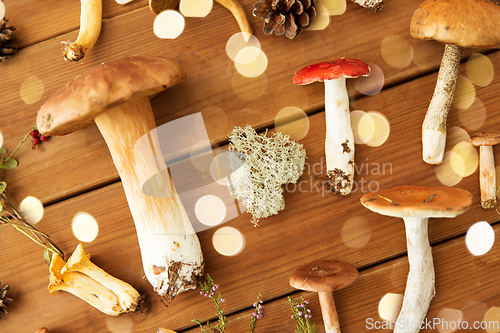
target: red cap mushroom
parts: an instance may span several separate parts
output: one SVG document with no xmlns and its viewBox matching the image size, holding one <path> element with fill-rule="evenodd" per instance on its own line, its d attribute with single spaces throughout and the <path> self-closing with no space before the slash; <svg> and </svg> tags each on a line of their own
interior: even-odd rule
<svg viewBox="0 0 500 333">
<path fill-rule="evenodd" d="M 321 308 L 326 333 L 336 333 L 340 332 L 339 322 L 332 292 L 350 286 L 359 276 L 357 269 L 348 263 L 330 260 L 318 261 L 309 263 L 297 269 L 290 277 L 289 283 L 293 287 L 302 290 L 317 292 Z"/>
<path fill-rule="evenodd" d="M 336 194 L 346 195 L 350 193 L 352 189 L 354 177 L 354 139 L 350 121 L 349 104 L 349 100 L 347 92 L 345 79 L 369 75 L 370 69 L 368 65 L 362 61 L 354 59 L 348 59 L 342 58 L 306 66 L 294 74 L 293 83 L 301 85 L 317 82 L 324 82 L 325 86 L 325 104 L 326 130 L 325 151 L 328 177 L 333 190 Z"/>
<path fill-rule="evenodd" d="M 426 315 L 431 301 L 435 294 L 435 274 L 431 249 L 428 237 L 428 218 L 433 217 L 444 217 L 451 218 L 466 212 L 472 203 L 472 196 L 468 191 L 457 188 L 412 186 L 401 186 L 364 195 L 360 200 L 362 205 L 371 210 L 382 215 L 403 218 L 405 224 L 407 243 L 407 250 L 410 269 L 408 275 L 405 293 L 401 310 L 397 321 L 398 325 L 394 331 L 396 333 L 418 333 L 421 325 L 414 325 L 422 322 Z M 411 322 L 411 326 L 405 325 Z"/>
<path fill-rule="evenodd" d="M 481 206 L 485 209 L 492 209 L 496 207 L 497 200 L 496 195 L 496 176 L 494 158 L 492 146 L 500 143 L 500 131 L 483 131 L 470 137 L 471 145 L 479 147 L 480 163 L 479 170 L 481 198 Z"/>
</svg>

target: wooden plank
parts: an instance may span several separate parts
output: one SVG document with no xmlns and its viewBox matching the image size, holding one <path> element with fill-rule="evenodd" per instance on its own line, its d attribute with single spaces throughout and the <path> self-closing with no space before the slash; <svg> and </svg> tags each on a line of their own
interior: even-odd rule
<svg viewBox="0 0 500 333">
<path fill-rule="evenodd" d="M 233 126 L 250 124 L 259 129 L 271 126 L 278 111 L 287 106 L 296 106 L 308 113 L 320 111 L 323 104 L 323 88 L 320 84 L 303 87 L 296 86 L 290 81 L 294 72 L 308 63 L 344 56 L 361 58 L 382 68 L 386 84 L 391 85 L 437 69 L 443 48 L 439 43 L 412 40 L 408 36 L 408 23 L 412 13 L 421 1 L 413 0 L 400 7 L 395 1 L 388 3 L 380 13 L 374 14 L 349 2 L 346 14 L 332 19 L 328 28 L 322 31 L 307 31 L 292 41 L 274 36 L 264 36 L 261 30 L 261 20 L 255 17 L 250 18 L 256 34 L 268 59 L 268 66 L 264 75 L 254 79 L 246 79 L 236 73 L 233 62 L 225 55 L 225 45 L 230 36 L 238 31 L 235 21 L 226 9 L 215 5 L 211 13 L 204 19 L 188 19 L 185 31 L 178 40 L 159 40 L 152 32 L 153 16 L 146 6 L 114 17 L 106 21 L 98 43 L 81 64 L 74 64 L 63 61 L 61 57 L 60 41 L 74 38 L 76 30 L 27 47 L 7 62 L 0 64 L 3 83 L 2 96 L 3 116 L 1 130 L 5 139 L 4 146 L 11 151 L 35 122 L 36 112 L 46 99 L 75 76 L 103 61 L 134 55 L 162 55 L 178 60 L 185 70 L 188 78 L 184 84 L 173 88 L 157 97 L 153 102 L 157 124 L 160 125 L 183 116 L 199 112 L 203 114 L 210 139 L 214 145 L 223 144 Z M 28 194 L 37 196 L 45 203 L 50 203 L 117 180 L 118 176 L 100 134 L 94 126 L 85 131 L 54 139 L 33 153 L 26 144 L 18 154 L 23 172 L 11 172 L 8 180 L 16 184 L 17 191 L 14 195 L 21 198 Z M 403 68 L 395 68 L 386 63 L 380 51 L 383 38 L 389 35 L 413 45 L 414 62 Z M 44 89 L 40 100 L 31 104 L 24 103 L 20 96 L 21 84 L 30 76 L 35 76 L 42 82 Z M 26 13 L 39 10 L 38 3 L 28 2 Z M 423 109 L 428 100 L 428 95 L 422 95 L 422 101 L 413 101 Z M 252 1 L 242 1 L 247 13 L 251 12 Z M 108 6 L 117 5 L 111 0 L 107 0 Z M 351 96 L 358 94 L 351 89 Z M 374 27 L 367 32 L 367 26 Z"/>
</svg>

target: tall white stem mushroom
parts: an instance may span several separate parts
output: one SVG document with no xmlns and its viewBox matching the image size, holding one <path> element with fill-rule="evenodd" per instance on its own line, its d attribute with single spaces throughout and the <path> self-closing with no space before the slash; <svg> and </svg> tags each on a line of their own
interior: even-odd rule
<svg viewBox="0 0 500 333">
<path fill-rule="evenodd" d="M 402 307 L 396 323 L 395 333 L 418 333 L 426 315 L 432 299 L 435 294 L 435 274 L 431 249 L 428 237 L 428 221 L 429 217 L 451 218 L 466 212 L 472 203 L 472 195 L 467 191 L 456 188 L 426 187 L 415 186 L 401 186 L 364 195 L 360 200 L 363 206 L 377 213 L 388 216 L 404 218 L 406 232 L 408 259 L 410 267 Z"/>
<path fill-rule="evenodd" d="M 144 153 L 134 151 L 135 143 L 145 137 L 152 140 L 150 131 L 155 128 L 155 122 L 148 96 L 182 82 L 185 76 L 179 65 L 168 59 L 157 57 L 133 57 L 103 64 L 77 77 L 47 100 L 38 113 L 37 124 L 39 131 L 47 135 L 63 135 L 85 127 L 95 121 L 108 146 L 115 165 L 119 173 L 136 229 L 146 276 L 157 292 L 167 300 L 171 300 L 174 296 L 183 291 L 196 288 L 198 280 L 203 274 L 203 260 L 200 243 L 170 179 L 156 184 L 159 189 L 152 189 L 150 193 L 170 193 L 170 196 L 149 196 L 142 192 L 142 186 L 146 180 L 160 173 L 160 169 L 155 156 L 161 157 L 161 152 L 155 151 L 153 144 L 149 145 Z"/>
<path fill-rule="evenodd" d="M 354 179 L 354 138 L 350 120 L 349 103 L 349 99 L 346 87 L 346 78 L 353 78 L 369 75 L 370 69 L 367 64 L 359 60 L 342 58 L 306 66 L 294 74 L 293 80 L 295 84 L 303 85 L 315 82 L 324 82 L 325 86 L 325 106 L 326 128 L 325 150 L 328 178 L 334 192 L 338 194 L 345 195 L 349 194 L 352 190 Z"/>
<path fill-rule="evenodd" d="M 446 44 L 433 96 L 429 105 L 427 113 L 422 126 L 422 148 L 423 160 L 430 164 L 442 164 L 445 150 L 448 112 L 454 96 L 459 66 L 461 59 L 463 47 L 482 48 L 500 48 L 500 7 L 489 1 L 461 0 L 425 0 L 413 14 L 410 26 L 410 33 L 412 37 L 420 39 L 432 39 Z"/>
<path fill-rule="evenodd" d="M 470 140 L 472 145 L 479 147 L 479 154 L 480 158 L 479 167 L 479 174 L 481 198 L 481 205 L 483 209 L 493 209 L 497 206 L 496 185 L 496 173 L 493 150 L 493 145 L 496 145 L 500 143 L 500 132 L 496 131 L 483 131 L 471 136 Z"/>
</svg>

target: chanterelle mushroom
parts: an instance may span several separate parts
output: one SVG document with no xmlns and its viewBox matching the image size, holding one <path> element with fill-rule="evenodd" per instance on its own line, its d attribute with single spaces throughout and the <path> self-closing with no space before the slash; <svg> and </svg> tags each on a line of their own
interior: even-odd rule
<svg viewBox="0 0 500 333">
<path fill-rule="evenodd" d="M 322 260 L 309 263 L 297 269 L 290 277 L 289 282 L 292 287 L 302 290 L 317 292 L 321 308 L 326 333 L 340 333 L 340 328 L 338 316 L 332 292 L 350 286 L 359 276 L 357 269 L 348 263 L 330 260 Z"/>
<path fill-rule="evenodd" d="M 37 121 L 38 130 L 45 135 L 63 135 L 86 127 L 95 121 L 108 146 L 114 163 L 119 173 L 136 228 L 146 277 L 160 295 L 168 301 L 182 291 L 196 288 L 198 280 L 203 274 L 203 260 L 200 243 L 171 181 L 156 184 L 159 193 L 172 193 L 169 197 L 154 197 L 144 194 L 141 190 L 143 183 L 160 171 L 154 158 L 137 158 L 134 146 L 141 137 L 149 135 L 151 130 L 155 128 L 155 121 L 148 96 L 182 82 L 185 76 L 180 66 L 172 60 L 159 57 L 132 57 L 126 59 L 116 60 L 105 63 L 77 77 L 49 98 L 38 112 Z M 151 144 L 150 151 L 159 154 Z"/>
<path fill-rule="evenodd" d="M 361 76 L 366 76 L 370 74 L 370 69 L 368 65 L 362 61 L 354 59 L 346 59 L 342 58 L 306 66 L 294 74 L 293 82 L 300 85 L 309 84 L 315 82 L 324 82 L 325 88 L 325 101 L 326 133 L 325 148 L 327 171 L 329 180 L 333 190 L 336 194 L 346 195 L 350 193 L 353 187 L 354 175 L 354 138 L 350 120 L 349 103 L 349 99 L 346 87 L 346 78 L 355 78 Z"/>
<path fill-rule="evenodd" d="M 491 209 L 495 208 L 497 203 L 496 192 L 496 174 L 493 151 L 493 145 L 496 145 L 500 143 L 500 131 L 483 131 L 471 136 L 470 140 L 472 145 L 479 147 L 480 162 L 479 169 L 479 173 L 481 197 L 481 206 L 485 209 Z"/>
<path fill-rule="evenodd" d="M 413 324 L 422 322 L 425 317 L 432 299 L 435 294 L 435 274 L 432 255 L 428 237 L 428 221 L 429 217 L 452 218 L 467 211 L 472 203 L 472 196 L 468 191 L 456 188 L 409 186 L 401 186 L 364 195 L 360 200 L 363 206 L 382 215 L 403 218 L 406 230 L 408 259 L 410 267 L 402 307 L 397 322 L 402 324 L 396 325 L 394 332 L 399 333 L 415 333 L 420 331 L 420 325 Z M 413 323 L 410 325 L 405 325 L 405 323 Z"/>
<path fill-rule="evenodd" d="M 411 21 L 410 32 L 412 37 L 420 39 L 433 39 L 440 42 L 445 43 L 445 49 L 442 59 L 434 92 L 425 117 L 422 128 L 423 161 L 430 164 L 439 164 L 443 161 L 446 141 L 446 127 L 448 111 L 453 99 L 463 47 L 482 48 L 500 48 L 500 7 L 493 2 L 485 0 L 425 0 L 414 13 Z"/>
</svg>

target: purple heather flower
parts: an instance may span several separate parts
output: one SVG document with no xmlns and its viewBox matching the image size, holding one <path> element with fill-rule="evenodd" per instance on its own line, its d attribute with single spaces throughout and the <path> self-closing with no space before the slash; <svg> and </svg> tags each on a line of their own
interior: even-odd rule
<svg viewBox="0 0 500 333">
<path fill-rule="evenodd" d="M 225 302 L 225 299 L 221 298 L 220 302 L 221 300 L 221 302 Z"/>
</svg>

